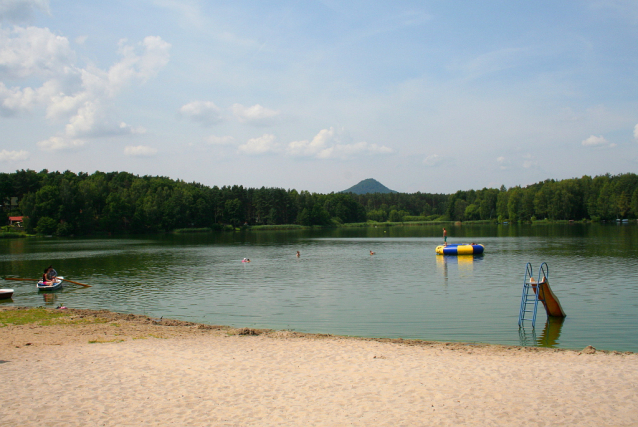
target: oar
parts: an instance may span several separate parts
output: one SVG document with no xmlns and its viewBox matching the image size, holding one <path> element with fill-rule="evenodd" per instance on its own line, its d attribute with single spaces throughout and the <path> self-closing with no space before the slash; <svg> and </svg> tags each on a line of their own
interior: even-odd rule
<svg viewBox="0 0 638 427">
<path fill-rule="evenodd" d="M 24 281 L 39 281 L 39 279 L 19 278 L 11 278 L 5 277 L 4 280 Z M 91 287 L 91 285 L 89 285 L 77 282 L 64 278 L 63 281 L 65 281 L 82 286 L 87 287 Z"/>
<path fill-rule="evenodd" d="M 91 287 L 91 285 L 89 285 L 77 282 L 64 278 L 63 280 L 71 283 L 85 287 Z"/>
</svg>

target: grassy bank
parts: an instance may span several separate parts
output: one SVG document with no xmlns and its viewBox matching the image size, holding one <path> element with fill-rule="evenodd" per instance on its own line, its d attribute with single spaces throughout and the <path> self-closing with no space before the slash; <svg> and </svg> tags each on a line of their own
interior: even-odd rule
<svg viewBox="0 0 638 427">
<path fill-rule="evenodd" d="M 96 323 L 106 323 L 106 320 L 98 319 L 75 318 L 71 319 L 72 313 L 65 310 L 48 309 L 40 307 L 41 308 L 32 308 L 8 310 L 0 311 L 0 327 L 15 325 L 36 324 L 42 326 L 65 325 Z"/>
</svg>

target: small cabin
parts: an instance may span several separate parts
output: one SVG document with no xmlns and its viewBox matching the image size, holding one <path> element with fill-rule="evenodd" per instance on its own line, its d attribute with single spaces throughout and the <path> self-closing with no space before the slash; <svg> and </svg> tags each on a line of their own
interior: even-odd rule
<svg viewBox="0 0 638 427">
<path fill-rule="evenodd" d="M 24 216 L 10 216 L 9 219 L 9 225 L 12 226 L 17 227 L 21 227 L 23 226 L 23 222 Z"/>
</svg>

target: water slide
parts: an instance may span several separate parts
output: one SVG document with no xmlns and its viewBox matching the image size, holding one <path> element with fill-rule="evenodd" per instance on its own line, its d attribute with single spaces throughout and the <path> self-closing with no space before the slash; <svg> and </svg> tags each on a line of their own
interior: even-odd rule
<svg viewBox="0 0 638 427">
<path fill-rule="evenodd" d="M 536 286 L 536 282 L 532 277 L 531 280 L 532 286 L 535 292 L 538 292 L 538 289 L 540 289 L 539 299 L 543 302 L 548 316 L 563 317 L 567 317 L 558 299 L 551 289 L 547 279 L 544 276 L 538 287 Z"/>
</svg>

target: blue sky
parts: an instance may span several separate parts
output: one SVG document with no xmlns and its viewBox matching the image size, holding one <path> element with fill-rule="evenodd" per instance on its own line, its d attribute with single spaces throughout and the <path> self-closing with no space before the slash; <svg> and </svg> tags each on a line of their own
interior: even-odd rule
<svg viewBox="0 0 638 427">
<path fill-rule="evenodd" d="M 325 193 L 344 189 L 371 177 L 400 192 L 439 192 L 530 184 L 541 180 L 638 171 L 638 2 L 626 0 L 578 0 L 560 2 L 458 1 L 178 1 L 168 0 L 89 2 L 43 0 L 0 0 L 0 170 L 120 171 L 163 176 L 206 184 L 279 187 Z"/>
</svg>

